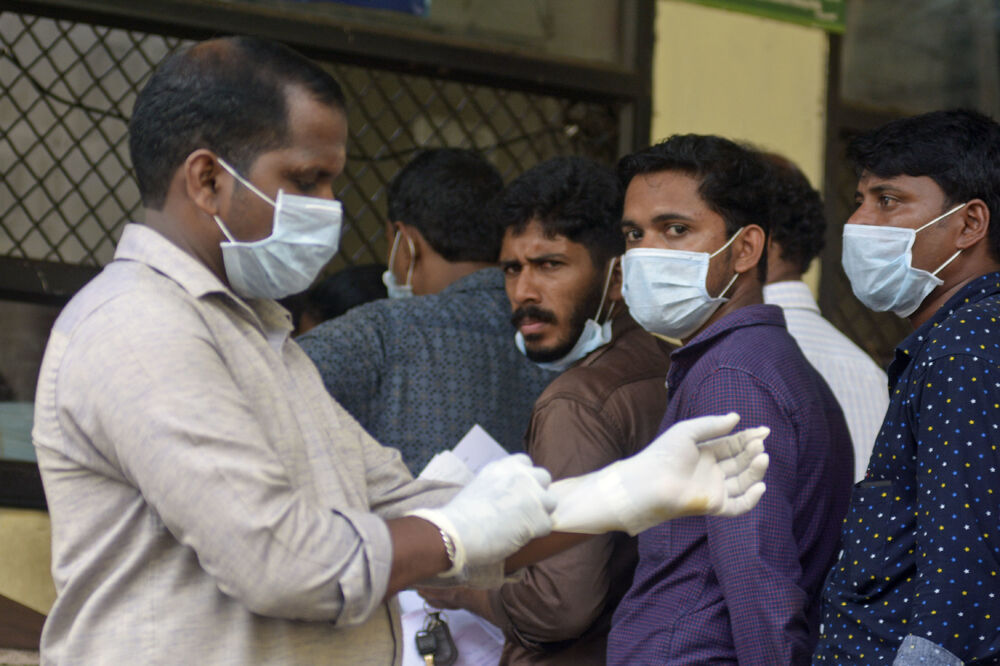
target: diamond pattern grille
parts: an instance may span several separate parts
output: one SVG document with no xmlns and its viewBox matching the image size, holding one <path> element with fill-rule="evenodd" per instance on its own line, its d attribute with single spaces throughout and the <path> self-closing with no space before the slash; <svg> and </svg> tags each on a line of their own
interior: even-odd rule
<svg viewBox="0 0 1000 666">
<path fill-rule="evenodd" d="M 130 173 L 126 126 L 135 96 L 156 64 L 186 41 L 174 37 L 0 11 L 0 129 L 0 218 L 0 256 L 99 267 L 110 260 L 123 224 L 142 214 L 138 193 Z M 579 153 L 609 163 L 618 155 L 620 104 L 602 104 L 388 71 L 325 63 L 348 94 L 350 135 L 348 165 L 338 184 L 338 197 L 345 203 L 346 221 L 340 252 L 330 267 L 385 260 L 383 230 L 386 186 L 400 168 L 421 148 L 446 146 L 480 149 L 508 179 L 550 156 Z"/>
</svg>

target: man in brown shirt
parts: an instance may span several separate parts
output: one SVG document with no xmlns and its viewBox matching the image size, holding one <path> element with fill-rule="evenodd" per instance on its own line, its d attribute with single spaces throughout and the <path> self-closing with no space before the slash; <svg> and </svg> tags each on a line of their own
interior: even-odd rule
<svg viewBox="0 0 1000 666">
<path fill-rule="evenodd" d="M 517 344 L 529 358 L 541 364 L 568 369 L 553 381 L 536 402 L 524 446 L 535 463 L 548 469 L 555 480 L 588 473 L 639 451 L 655 436 L 666 404 L 665 378 L 670 347 L 640 328 L 623 308 L 617 257 L 625 249 L 619 226 L 619 189 L 610 171 L 580 158 L 555 158 L 536 167 L 512 182 L 495 208 L 506 231 L 500 257 L 518 335 Z M 611 614 L 630 583 L 636 560 L 635 541 L 623 533 L 600 535 L 528 569 L 520 581 L 487 592 L 468 590 L 427 593 L 439 605 L 468 608 L 498 625 L 507 637 L 501 664 L 603 664 Z"/>
</svg>

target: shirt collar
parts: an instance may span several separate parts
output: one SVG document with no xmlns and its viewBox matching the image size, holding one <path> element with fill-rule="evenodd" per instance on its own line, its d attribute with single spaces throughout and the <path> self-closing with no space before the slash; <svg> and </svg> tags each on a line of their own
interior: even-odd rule
<svg viewBox="0 0 1000 666">
<path fill-rule="evenodd" d="M 952 315 L 960 307 L 978 302 L 986 298 L 1000 294 L 1000 273 L 992 272 L 981 276 L 972 280 L 958 291 L 949 301 L 932 315 L 930 319 L 906 337 L 895 349 L 894 360 L 890 363 L 888 371 L 890 386 L 894 386 L 898 378 L 922 347 L 929 336 L 930 331 Z"/>
<path fill-rule="evenodd" d="M 140 262 L 171 279 L 198 300 L 213 294 L 217 294 L 229 300 L 251 318 L 262 330 L 276 348 L 292 329 L 291 315 L 279 303 L 266 299 L 255 299 L 243 300 L 233 292 L 206 266 L 155 230 L 145 225 L 132 223 L 125 226 L 114 255 L 115 260 Z"/>
<path fill-rule="evenodd" d="M 765 303 L 777 305 L 786 308 L 804 309 L 820 313 L 819 308 L 808 285 L 800 280 L 789 280 L 763 285 L 763 295 Z"/>
</svg>

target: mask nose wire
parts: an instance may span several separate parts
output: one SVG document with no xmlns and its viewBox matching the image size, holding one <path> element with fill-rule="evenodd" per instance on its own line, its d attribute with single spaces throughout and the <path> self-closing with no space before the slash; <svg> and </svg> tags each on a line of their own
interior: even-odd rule
<svg viewBox="0 0 1000 666">
<path fill-rule="evenodd" d="M 245 187 L 263 199 L 271 205 L 276 208 L 276 201 L 264 193 L 258 188 L 242 176 L 230 165 L 220 157 L 216 159 L 222 167 L 239 182 Z"/>
<path fill-rule="evenodd" d="M 594 320 L 599 322 L 603 309 L 615 266 L 618 260 L 618 257 L 612 257 L 605 280 L 599 305 Z M 609 305 L 608 318 L 610 317 L 614 304 Z"/>
</svg>

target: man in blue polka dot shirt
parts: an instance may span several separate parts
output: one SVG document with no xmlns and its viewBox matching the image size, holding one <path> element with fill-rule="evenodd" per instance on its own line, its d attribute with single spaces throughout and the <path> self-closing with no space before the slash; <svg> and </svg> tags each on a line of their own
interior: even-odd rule
<svg viewBox="0 0 1000 666">
<path fill-rule="evenodd" d="M 857 209 L 844 228 L 843 264 L 856 295 L 867 307 L 908 318 L 915 330 L 898 346 L 889 369 L 890 402 L 864 481 L 856 486 L 842 533 L 842 552 L 827 579 L 823 597 L 823 622 L 814 664 L 996 663 L 1000 656 L 1000 479 L 997 447 L 1000 442 L 1000 124 L 969 111 L 946 111 L 898 120 L 857 138 L 848 151 L 858 173 Z"/>
</svg>

